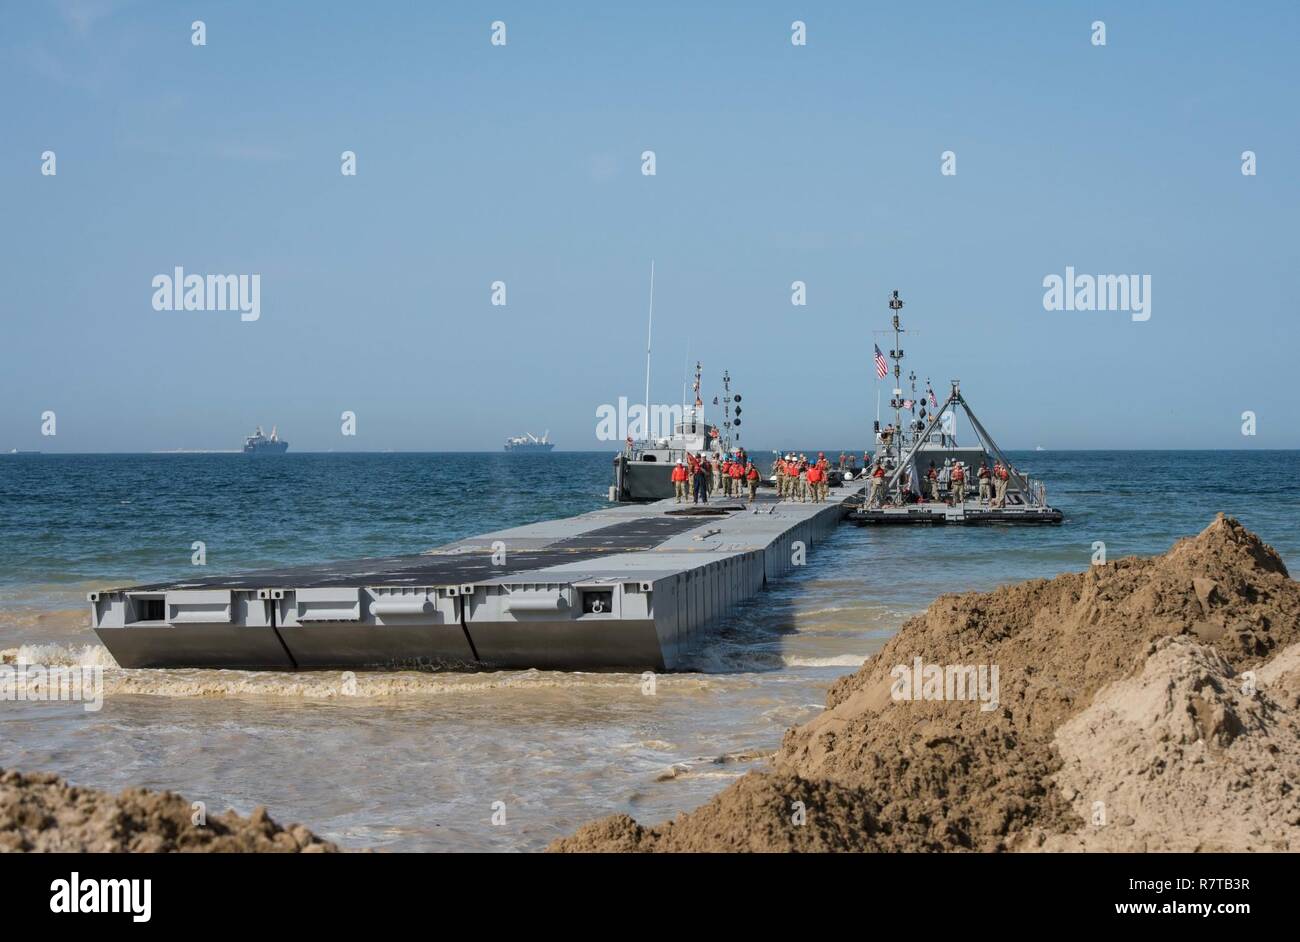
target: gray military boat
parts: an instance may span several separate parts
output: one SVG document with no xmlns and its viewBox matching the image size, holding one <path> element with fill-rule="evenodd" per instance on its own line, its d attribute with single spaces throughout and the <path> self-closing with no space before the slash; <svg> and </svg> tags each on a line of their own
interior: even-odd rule
<svg viewBox="0 0 1300 942">
<path fill-rule="evenodd" d="M 639 502 L 672 498 L 675 492 L 671 476 L 672 468 L 689 455 L 705 455 L 715 463 L 739 445 L 743 397 L 732 390 L 729 372 L 724 370 L 721 393 L 712 400 L 722 413 L 720 426 L 706 421 L 701 391 L 702 367 L 697 361 L 693 384 L 693 404 L 683 404 L 681 418 L 674 421 L 671 434 L 637 440 L 629 436 L 622 451 L 614 457 L 614 483 L 610 489 L 609 499 L 614 502 Z M 647 426 L 650 421 L 647 407 Z"/>
<path fill-rule="evenodd" d="M 890 299 L 894 345 L 889 354 L 894 382 L 890 404 L 896 419 L 882 430 L 878 417 L 875 423 L 875 451 L 872 464 L 858 480 L 876 481 L 862 507 L 850 515 L 858 525 L 923 524 L 1060 524 L 1065 515 L 1047 504 L 1044 482 L 1029 478 L 1011 463 L 976 416 L 955 378 L 946 399 L 940 404 L 928 384 L 923 396 L 916 395 L 916 373 L 909 373 L 911 396 L 904 398 L 902 384 L 902 301 L 895 290 Z M 956 418 L 959 410 L 967 418 L 975 441 L 963 444 L 958 441 Z M 1001 501 L 996 496 L 996 481 L 1001 476 L 1005 482 Z M 965 493 L 958 499 L 957 477 L 963 479 Z M 987 495 L 979 482 L 988 481 Z M 878 363 L 884 356 L 877 350 Z"/>
</svg>

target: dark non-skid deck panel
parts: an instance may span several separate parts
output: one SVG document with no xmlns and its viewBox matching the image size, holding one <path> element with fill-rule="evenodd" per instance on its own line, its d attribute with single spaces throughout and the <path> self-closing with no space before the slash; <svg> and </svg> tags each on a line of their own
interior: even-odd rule
<svg viewBox="0 0 1300 942">
<path fill-rule="evenodd" d="M 260 588 L 321 588 L 351 586 L 430 586 L 466 584 L 594 558 L 606 553 L 621 553 L 651 550 L 672 537 L 704 525 L 699 518 L 667 516 L 636 518 L 555 541 L 543 548 L 510 553 L 508 543 L 504 564 L 495 566 L 490 551 L 441 555 L 419 554 L 340 561 L 278 569 L 270 569 L 129 587 L 125 590 L 136 592 L 210 588 L 250 590 Z"/>
</svg>

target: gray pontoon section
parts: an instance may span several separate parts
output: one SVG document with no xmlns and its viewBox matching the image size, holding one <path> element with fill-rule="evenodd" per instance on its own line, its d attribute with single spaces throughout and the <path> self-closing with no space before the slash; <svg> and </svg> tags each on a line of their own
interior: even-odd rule
<svg viewBox="0 0 1300 942">
<path fill-rule="evenodd" d="M 754 507 L 717 499 L 702 516 L 669 500 L 641 506 L 622 506 L 487 534 L 420 554 L 270 570 L 91 593 L 93 628 L 122 667 L 203 667 L 241 669 L 456 667 L 584 669 L 673 669 L 687 649 L 702 639 L 724 614 L 791 567 L 796 540 L 809 549 L 835 526 L 849 509 L 843 502 L 856 488 L 833 489 L 827 504 L 793 503 L 763 496 Z"/>
</svg>

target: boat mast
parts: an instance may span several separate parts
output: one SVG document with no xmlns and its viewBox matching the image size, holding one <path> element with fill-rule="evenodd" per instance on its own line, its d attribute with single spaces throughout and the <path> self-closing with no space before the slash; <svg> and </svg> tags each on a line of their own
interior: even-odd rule
<svg viewBox="0 0 1300 942">
<path fill-rule="evenodd" d="M 702 369 L 701 363 L 697 360 L 693 386 L 694 398 L 693 407 L 695 428 L 699 434 L 707 434 L 703 413 L 703 405 L 700 393 Z"/>
<path fill-rule="evenodd" d="M 652 437 L 650 427 L 650 395 L 651 347 L 653 316 L 654 268 L 654 261 L 652 258 L 650 270 L 650 289 L 647 337 L 646 374 L 645 385 L 645 437 L 648 442 Z"/>
<path fill-rule="evenodd" d="M 901 455 L 901 414 L 902 404 L 901 363 L 904 353 L 901 347 L 901 336 L 903 332 L 899 313 L 904 305 L 897 290 L 893 290 L 888 306 L 893 310 L 892 321 L 895 337 L 894 347 L 889 353 L 894 362 L 893 372 L 895 380 L 891 401 L 891 405 L 895 411 L 894 433 L 892 437 L 891 445 L 897 448 Z"/>
</svg>

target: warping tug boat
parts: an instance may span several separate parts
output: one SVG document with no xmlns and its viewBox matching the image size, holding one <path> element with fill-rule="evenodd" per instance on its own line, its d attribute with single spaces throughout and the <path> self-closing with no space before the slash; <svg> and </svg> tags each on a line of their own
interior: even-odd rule
<svg viewBox="0 0 1300 942">
<path fill-rule="evenodd" d="M 876 448 L 872 464 L 861 477 L 869 484 L 862 508 L 849 516 L 858 525 L 915 524 L 1060 524 L 1064 513 L 1046 504 L 1046 485 L 1023 474 L 1005 455 L 975 415 L 961 391 L 959 380 L 951 380 L 951 391 L 941 405 L 929 387 L 926 391 L 931 409 L 927 414 L 925 398 L 916 398 L 916 373 L 909 373 L 912 397 L 903 398 L 901 365 L 904 355 L 900 339 L 904 333 L 899 313 L 904 303 L 895 290 L 889 302 L 895 339 L 892 351 L 894 385 L 890 406 L 895 412 L 895 422 L 883 429 L 875 422 Z M 966 415 L 976 440 L 969 444 L 958 444 L 955 419 L 958 408 Z M 993 494 L 994 471 L 1005 468 L 1005 495 L 1000 502 Z M 953 471 L 962 468 L 966 493 L 958 500 Z M 988 470 L 989 495 L 981 495 L 980 468 Z M 885 471 L 878 487 L 871 487 L 877 466 Z M 878 377 L 884 376 L 883 356 L 877 348 Z"/>
</svg>

